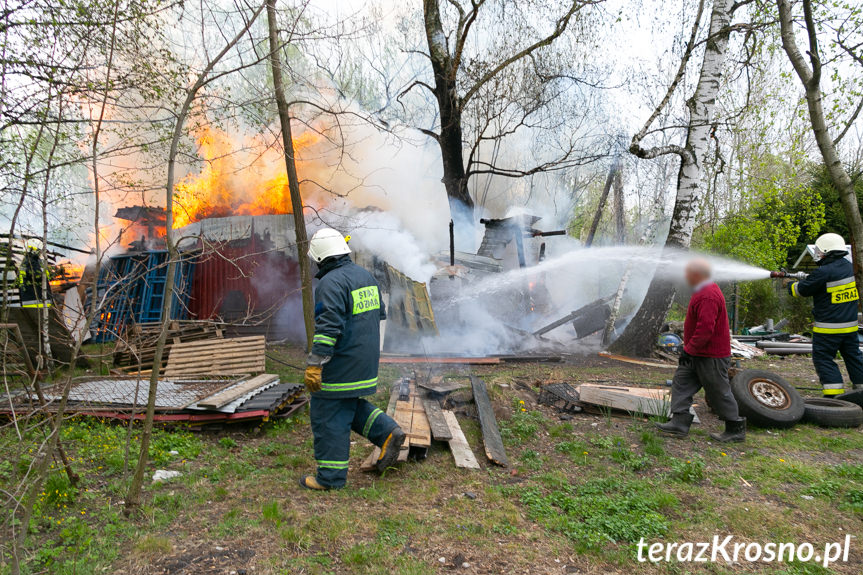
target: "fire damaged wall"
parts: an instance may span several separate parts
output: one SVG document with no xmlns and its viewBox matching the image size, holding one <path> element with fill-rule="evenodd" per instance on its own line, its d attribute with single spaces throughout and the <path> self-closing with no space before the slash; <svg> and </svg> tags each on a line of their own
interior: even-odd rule
<svg viewBox="0 0 863 575">
<path fill-rule="evenodd" d="M 271 244 L 255 234 L 249 238 L 207 247 L 197 261 L 189 305 L 190 315 L 197 319 L 220 319 L 242 326 L 237 329 L 243 333 L 262 333 L 271 339 L 302 338 L 303 333 L 298 262 L 283 252 L 273 250 Z"/>
</svg>

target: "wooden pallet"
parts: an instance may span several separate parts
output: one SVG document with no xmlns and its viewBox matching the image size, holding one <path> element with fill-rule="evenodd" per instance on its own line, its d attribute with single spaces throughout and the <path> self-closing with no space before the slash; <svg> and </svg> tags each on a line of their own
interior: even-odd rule
<svg viewBox="0 0 863 575">
<path fill-rule="evenodd" d="M 116 343 L 113 356 L 114 367 L 126 366 L 137 371 L 139 362 L 142 370 L 151 370 L 155 354 L 155 349 L 161 329 L 161 322 L 130 325 Z M 192 341 L 219 339 L 223 338 L 223 325 L 212 321 L 192 320 L 173 320 L 169 323 L 162 368 L 166 362 L 171 348 L 175 344 Z"/>
<path fill-rule="evenodd" d="M 266 343 L 264 335 L 229 339 L 214 339 L 179 343 L 172 346 L 164 372 L 165 376 L 171 377 L 202 374 L 215 375 L 234 375 L 247 374 L 256 375 L 264 372 L 266 368 Z"/>
</svg>

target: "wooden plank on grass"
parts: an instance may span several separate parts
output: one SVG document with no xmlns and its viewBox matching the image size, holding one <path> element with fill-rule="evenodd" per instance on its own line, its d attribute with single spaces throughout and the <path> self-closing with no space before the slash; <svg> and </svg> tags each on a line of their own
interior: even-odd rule
<svg viewBox="0 0 863 575">
<path fill-rule="evenodd" d="M 455 415 L 452 411 L 445 410 L 440 413 L 448 425 L 452 438 L 448 442 L 457 468 L 479 469 L 480 466 L 466 439 Z"/>
<path fill-rule="evenodd" d="M 581 402 L 644 415 L 668 415 L 670 393 L 669 389 L 629 387 L 588 384 L 583 384 L 578 387 L 579 398 Z"/>
<path fill-rule="evenodd" d="M 582 384 L 577 389 L 582 403 L 600 406 L 646 416 L 669 416 L 671 392 L 666 388 L 649 388 L 614 386 L 591 384 Z M 693 405 L 690 410 L 694 417 L 693 422 L 697 424 L 702 423 Z"/>
<path fill-rule="evenodd" d="M 470 376 L 474 397 L 481 426 L 486 455 L 493 463 L 505 467 L 509 465 L 508 459 L 504 448 L 500 432 L 489 396 L 485 382 L 478 377 Z"/>
<path fill-rule="evenodd" d="M 409 356 L 383 356 L 379 359 L 381 364 L 443 364 L 466 365 L 495 365 L 500 363 L 500 358 L 494 357 L 431 357 Z"/>
<path fill-rule="evenodd" d="M 234 387 L 225 390 L 199 401 L 197 405 L 205 408 L 216 409 L 220 408 L 261 387 L 272 383 L 278 381 L 280 376 L 272 374 L 262 374 L 242 382 Z"/>
<path fill-rule="evenodd" d="M 430 424 L 425 411 L 422 400 L 415 385 L 411 385 L 412 413 L 412 419 L 409 435 L 410 445 L 423 448 L 431 447 L 431 435 Z"/>
<path fill-rule="evenodd" d="M 678 365 L 671 363 L 662 363 L 636 358 L 628 357 L 603 351 L 598 353 L 600 356 L 618 361 L 649 367 L 672 369 L 676 369 Z"/>
<path fill-rule="evenodd" d="M 453 438 L 447 421 L 444 417 L 438 400 L 430 398 L 426 395 L 422 400 L 423 405 L 428 421 L 431 433 L 434 439 L 440 441 L 448 441 Z"/>
</svg>

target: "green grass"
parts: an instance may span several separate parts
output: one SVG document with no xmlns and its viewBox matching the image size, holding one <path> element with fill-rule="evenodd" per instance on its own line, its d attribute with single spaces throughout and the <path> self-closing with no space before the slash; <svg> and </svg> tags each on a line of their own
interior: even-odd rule
<svg viewBox="0 0 863 575">
<path fill-rule="evenodd" d="M 669 532 L 670 522 L 666 514 L 678 505 L 677 498 L 666 492 L 654 489 L 645 482 L 625 482 L 615 479 L 589 480 L 580 486 L 546 491 L 533 487 L 523 490 L 519 496 L 521 503 L 528 509 L 530 518 L 548 529 L 560 532 L 573 541 L 580 550 L 597 550 L 610 543 L 635 543 L 642 537 L 649 538 L 659 537 Z"/>
<path fill-rule="evenodd" d="M 289 420 L 269 422 L 257 430 L 246 428 L 215 433 L 156 428 L 150 468 L 180 469 L 182 478 L 163 484 L 145 484 L 142 512 L 129 520 L 121 514 L 129 475 L 124 473 L 127 427 L 106 422 L 71 420 L 62 435 L 82 483 L 73 489 L 56 461 L 39 496 L 28 543 L 28 574 L 94 575 L 147 565 L 160 570 L 178 554 L 219 545 L 231 550 L 255 541 L 257 571 L 278 574 L 413 574 L 450 571 L 436 561 L 443 554 L 449 564 L 461 552 L 478 572 L 558 572 L 571 563 L 582 572 L 630 572 L 633 568 L 633 543 L 639 539 L 696 540 L 726 531 L 754 540 L 832 540 L 838 525 L 849 531 L 863 519 L 863 435 L 857 430 L 828 430 L 807 426 L 768 433 L 754 428 L 745 444 L 725 447 L 708 445 L 704 427 L 686 441 L 667 440 L 633 417 L 577 415 L 563 423 L 556 413 L 523 406 L 524 390 L 512 382 L 590 378 L 653 382 L 666 375 L 632 369 L 621 376 L 616 368 L 522 365 L 477 367 L 476 372 L 487 380 L 499 417 L 512 468 L 502 469 L 486 463 L 477 420 L 459 416 L 460 424 L 484 469 L 477 471 L 455 469 L 446 446 L 434 445 L 425 461 L 406 464 L 383 478 L 358 472 L 355 467 L 371 447 L 355 436 L 348 487 L 336 493 L 307 493 L 296 488 L 296 478 L 315 469 L 307 412 Z M 0 449 L 15 456 L 0 458 L 0 488 L 10 489 L 32 461 L 26 447 L 9 428 L 0 431 Z M 793 564 L 759 571 L 773 575 L 826 575 L 818 566 Z M 670 564 L 648 570 L 653 575 L 702 572 Z M 714 565 L 704 572 L 731 575 L 743 568 Z M 139 444 L 137 427 L 129 447 L 133 461 Z M 385 406 L 388 393 L 382 389 L 371 401 Z M 835 565 L 829 573 L 857 575 L 855 571 Z M 399 376 L 402 370 L 387 367 L 385 378 Z M 4 575 L 4 548 L 0 540 L 0 575 Z M 444 376 L 465 377 L 455 370 Z"/>
</svg>

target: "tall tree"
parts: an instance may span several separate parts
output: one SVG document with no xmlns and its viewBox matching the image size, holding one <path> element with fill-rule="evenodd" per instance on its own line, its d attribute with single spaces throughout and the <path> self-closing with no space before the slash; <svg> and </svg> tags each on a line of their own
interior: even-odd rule
<svg viewBox="0 0 863 575">
<path fill-rule="evenodd" d="M 441 153 L 444 183 L 456 229 L 472 229 L 474 202 L 468 187 L 471 176 L 482 173 L 507 177 L 519 177 L 552 169 L 570 158 L 572 148 L 564 149 L 558 159 L 522 169 L 502 168 L 487 158 L 481 158 L 481 143 L 498 146 L 502 138 L 515 132 L 518 127 L 532 123 L 530 118 L 543 109 L 548 101 L 543 89 L 568 76 L 566 71 L 550 69 L 548 59 L 541 54 L 561 37 L 579 12 L 602 0 L 573 0 L 564 2 L 563 13 L 553 20 L 550 32 L 537 34 L 532 23 L 519 22 L 516 15 L 521 11 L 539 10 L 540 6 L 534 2 L 488 2 L 484 0 L 471 0 L 469 7 L 458 0 L 423 0 L 423 20 L 429 59 L 433 74 L 433 85 L 417 80 L 407 88 L 422 87 L 431 92 L 437 105 L 437 131 L 426 129 L 421 130 L 438 143 Z M 527 95 L 523 102 L 517 102 L 522 95 L 508 95 L 509 102 L 499 102 L 489 107 L 495 110 L 479 121 L 482 125 L 469 140 L 465 135 L 465 118 L 470 105 L 489 89 L 498 89 L 501 85 Z M 481 42 L 472 31 L 478 20 L 486 13 L 492 15 L 496 13 L 509 15 L 500 22 L 509 28 L 500 38 L 516 38 L 511 44 L 501 41 L 500 50 L 478 55 L 479 49 L 468 44 Z M 499 128 L 509 103 L 517 103 L 522 113 L 514 124 L 490 133 L 494 124 Z M 445 10 L 453 11 L 454 26 L 448 28 Z M 494 37 L 496 31 L 486 30 L 487 36 Z M 516 70 L 516 75 L 502 80 Z M 494 49 L 495 41 L 488 44 Z M 533 14 L 534 20 L 542 20 Z"/>
<path fill-rule="evenodd" d="M 689 115 L 684 146 L 670 144 L 654 147 L 644 147 L 643 142 L 653 123 L 671 99 L 676 89 L 684 78 L 688 62 L 697 44 L 698 33 L 705 2 L 700 0 L 688 43 L 677 72 L 664 97 L 640 131 L 634 135 L 630 147 L 630 152 L 642 159 L 649 159 L 668 154 L 677 155 L 680 162 L 677 180 L 677 193 L 669 231 L 665 244 L 670 249 L 689 249 L 700 202 L 703 196 L 703 162 L 708 153 L 715 118 L 716 102 L 726 61 L 733 12 L 737 6 L 733 0 L 714 0 L 699 75 L 693 95 L 686 102 Z M 656 274 L 638 311 L 621 336 L 610 346 L 615 352 L 639 356 L 649 356 L 655 348 L 655 339 L 665 319 L 675 294 L 674 283 L 660 271 Z"/>
<path fill-rule="evenodd" d="M 838 142 L 848 129 L 843 130 L 839 138 L 834 139 L 831 135 L 823 104 L 823 95 L 821 85 L 823 66 L 818 37 L 818 30 L 813 13 L 812 0 L 802 0 L 804 29 L 806 33 L 808 62 L 798 47 L 795 35 L 792 7 L 788 0 L 777 0 L 782 46 L 804 88 L 809 117 L 814 137 L 833 185 L 839 192 L 839 196 L 851 237 L 856 283 L 863 287 L 863 223 L 853 181 L 844 166 L 837 148 Z M 859 107 L 848 124 L 852 124 L 859 111 Z"/>
<path fill-rule="evenodd" d="M 281 45 L 279 41 L 276 8 L 276 0 L 267 0 L 267 13 L 270 63 L 273 81 L 273 85 L 282 135 L 282 141 L 287 174 L 291 206 L 295 228 L 295 233 L 299 262 L 307 350 L 311 348 L 314 326 L 314 298 L 312 288 L 311 264 L 308 257 L 308 249 L 309 245 L 297 172 L 289 106 L 285 96 L 280 55 Z"/>
</svg>

